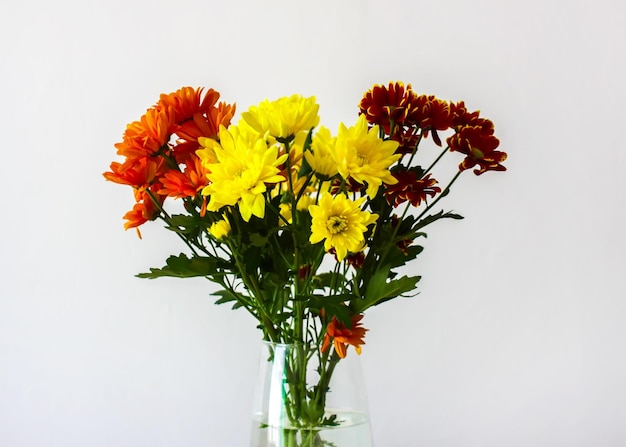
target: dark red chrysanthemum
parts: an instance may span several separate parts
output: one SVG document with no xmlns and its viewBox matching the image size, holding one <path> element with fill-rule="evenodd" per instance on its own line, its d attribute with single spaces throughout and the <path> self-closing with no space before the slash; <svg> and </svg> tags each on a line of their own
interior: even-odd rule
<svg viewBox="0 0 626 447">
<path fill-rule="evenodd" d="M 450 109 L 452 121 L 452 126 L 457 130 L 466 126 L 478 126 L 482 128 L 485 133 L 492 134 L 494 133 L 494 125 L 490 120 L 480 117 L 480 111 L 469 112 L 466 108 L 464 102 L 460 100 L 460 102 L 450 104 Z"/>
<path fill-rule="evenodd" d="M 406 123 L 419 127 L 422 131 L 422 135 L 426 138 L 432 132 L 433 141 L 441 147 L 441 141 L 438 135 L 437 131 L 444 131 L 452 127 L 453 119 L 449 102 L 439 99 L 432 95 L 418 95 L 414 102 L 414 106 L 407 116 Z"/>
<path fill-rule="evenodd" d="M 412 245 L 413 241 L 413 239 L 403 239 L 396 244 L 398 248 L 402 251 L 404 255 L 408 255 L 408 248 Z"/>
<path fill-rule="evenodd" d="M 465 159 L 459 164 L 459 171 L 466 170 L 478 165 L 478 168 L 474 170 L 475 175 L 479 175 L 489 170 L 500 171 L 505 171 L 507 168 L 500 164 L 507 159 L 507 153 L 495 150 L 499 145 L 499 141 L 493 134 L 490 128 L 485 129 L 481 126 L 466 126 L 459 129 L 457 133 L 447 139 L 448 145 L 451 151 L 456 151 L 466 155 Z"/>
<path fill-rule="evenodd" d="M 354 253 L 347 255 L 346 260 L 347 264 L 351 266 L 355 269 L 358 269 L 362 267 L 364 263 L 365 259 L 365 253 L 363 252 L 357 252 L 359 253 Z"/>
<path fill-rule="evenodd" d="M 410 141 L 403 141 L 403 138 L 417 133 L 415 129 L 421 129 L 421 136 L 426 137 L 430 134 L 437 145 L 441 146 L 441 141 L 437 131 L 443 131 L 453 127 L 453 115 L 450 102 L 439 99 L 432 95 L 419 95 L 413 91 L 410 84 L 405 87 L 403 83 L 397 81 L 386 86 L 376 85 L 369 91 L 365 95 L 361 101 L 360 108 L 361 113 L 365 115 L 369 123 L 380 125 L 388 136 L 392 132 L 392 138 L 401 143 L 397 153 L 405 154 L 411 151 Z M 395 125 L 391 130 L 391 123 Z"/>
<path fill-rule="evenodd" d="M 397 170 L 391 174 L 399 181 L 393 185 L 387 185 L 384 195 L 389 203 L 396 207 L 402 203 L 409 201 L 413 206 L 417 207 L 429 197 L 434 197 L 434 195 L 441 192 L 441 188 L 435 186 L 438 182 L 433 178 L 431 178 L 431 173 L 421 178 L 421 170 L 418 168 L 413 168 L 406 170 Z"/>
<path fill-rule="evenodd" d="M 344 259 L 348 265 L 353 267 L 354 269 L 358 269 L 362 267 L 364 263 L 365 257 L 365 253 L 361 252 L 351 253 L 347 255 Z M 327 253 L 334 255 L 335 261 L 340 262 L 337 256 L 336 251 L 333 246 Z"/>
<path fill-rule="evenodd" d="M 359 105 L 360 113 L 365 115 L 367 121 L 371 124 L 381 126 L 388 134 L 392 122 L 400 126 L 405 120 L 407 116 L 415 106 L 414 102 L 416 98 L 416 94 L 412 91 L 410 83 L 406 86 L 401 82 L 390 82 L 388 86 L 380 85 L 374 85 L 370 91 L 366 92 Z"/>
<path fill-rule="evenodd" d="M 307 264 L 302 266 L 298 269 L 298 275 L 300 279 L 304 281 L 307 278 L 311 275 L 312 271 L 312 266 L 311 264 Z"/>
<path fill-rule="evenodd" d="M 441 140 L 438 135 L 438 131 L 444 131 L 452 127 L 452 119 L 453 117 L 450 111 L 450 107 L 448 101 L 444 101 L 437 98 L 431 97 L 424 108 L 424 119 L 421 121 L 420 126 L 423 130 L 423 134 L 426 138 L 430 130 L 433 140 L 438 146 L 442 145 Z"/>
<path fill-rule="evenodd" d="M 397 126 L 391 138 L 392 140 L 396 141 L 400 144 L 394 153 L 404 155 L 413 153 L 417 146 L 421 138 L 421 135 L 415 133 L 415 128 L 411 127 Z"/>
<path fill-rule="evenodd" d="M 359 192 L 364 189 L 364 185 L 355 181 L 354 179 L 348 178 L 347 180 L 339 179 L 333 179 L 331 183 L 330 191 L 332 195 L 335 195 L 344 188 L 347 192 Z"/>
</svg>

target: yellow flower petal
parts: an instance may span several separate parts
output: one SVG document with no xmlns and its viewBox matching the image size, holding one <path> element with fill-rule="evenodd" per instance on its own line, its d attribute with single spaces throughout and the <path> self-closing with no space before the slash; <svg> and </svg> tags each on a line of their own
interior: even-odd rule
<svg viewBox="0 0 626 447">
<path fill-rule="evenodd" d="M 361 206 L 366 198 L 363 197 L 355 201 L 348 199 L 345 195 L 341 194 L 334 196 L 327 192 L 321 195 L 318 205 L 309 205 L 309 212 L 312 218 L 311 233 L 309 240 L 313 245 L 324 240 L 324 247 L 327 252 L 334 248 L 338 260 L 341 261 L 347 256 L 348 252 L 354 253 L 364 250 L 364 234 L 367 230 L 367 226 L 377 220 L 377 215 L 362 210 Z"/>
</svg>

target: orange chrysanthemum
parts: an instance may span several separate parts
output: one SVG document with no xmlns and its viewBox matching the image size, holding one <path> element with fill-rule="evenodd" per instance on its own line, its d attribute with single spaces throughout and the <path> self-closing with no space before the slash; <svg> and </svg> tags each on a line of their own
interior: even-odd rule
<svg viewBox="0 0 626 447">
<path fill-rule="evenodd" d="M 190 119 L 197 113 L 208 113 L 211 108 L 215 105 L 220 95 L 213 89 L 209 89 L 202 99 L 203 88 L 182 87 L 176 91 L 168 94 L 161 94 L 157 106 L 159 108 L 170 108 L 173 110 L 176 123 L 181 123 Z"/>
<path fill-rule="evenodd" d="M 153 155 L 159 152 L 169 141 L 169 139 L 174 130 L 175 121 L 172 109 L 166 108 L 151 108 L 141 117 L 140 121 L 136 121 L 128 124 L 121 143 L 114 144 L 119 155 L 129 158 L 139 158 Z"/>
<path fill-rule="evenodd" d="M 363 317 L 363 314 L 352 316 L 352 326 L 348 328 L 334 316 L 327 327 L 325 337 L 321 349 L 324 353 L 330 346 L 331 338 L 335 349 L 340 358 L 345 358 L 347 353 L 347 345 L 353 345 L 357 353 L 361 354 L 361 345 L 365 344 L 364 340 L 366 329 L 360 325 L 360 321 Z"/>
<path fill-rule="evenodd" d="M 136 189 L 144 189 L 150 186 L 154 180 L 161 163 L 161 159 L 143 157 L 141 158 L 128 160 L 123 164 L 116 162 L 112 162 L 110 166 L 111 171 L 107 172 L 103 174 L 106 179 L 115 183 L 127 185 L 131 186 Z"/>
<path fill-rule="evenodd" d="M 197 140 L 202 137 L 211 138 L 216 138 L 220 125 L 228 127 L 235 112 L 235 106 L 223 103 L 216 104 L 220 94 L 213 89 L 209 89 L 202 97 L 203 88 L 184 87 L 168 95 L 162 94 L 156 107 L 171 108 L 174 112 L 176 123 L 176 129 L 175 133 L 178 139 L 173 147 L 172 155 L 178 164 L 193 164 L 196 157 L 194 152 L 201 147 Z"/>
<path fill-rule="evenodd" d="M 202 137 L 212 138 L 216 138 L 220 126 L 228 127 L 235 111 L 235 106 L 220 103 L 217 108 L 213 108 L 206 114 L 195 114 L 192 119 L 181 124 L 178 128 L 176 134 L 180 138 L 173 150 L 173 155 L 178 163 L 187 163 L 189 159 L 195 159 L 195 151 L 202 147 L 197 140 Z"/>
<path fill-rule="evenodd" d="M 173 170 L 169 171 L 162 176 L 160 180 L 163 187 L 158 192 L 161 194 L 176 198 L 195 197 L 197 193 L 210 183 L 207 177 L 208 170 L 204 168 L 200 159 L 196 158 L 189 162 L 183 172 Z"/>
<path fill-rule="evenodd" d="M 138 237 L 141 239 L 141 234 L 138 227 L 149 221 L 155 220 L 159 216 L 160 212 L 159 208 L 154 203 L 149 195 L 145 192 L 135 193 L 135 195 L 137 202 L 133 207 L 133 209 L 127 212 L 122 218 L 127 221 L 124 224 L 124 228 L 127 230 L 131 228 L 136 228 Z M 162 205 L 164 198 L 163 196 L 155 196 L 156 200 Z"/>
<path fill-rule="evenodd" d="M 235 112 L 235 105 L 230 105 L 223 103 L 216 105 L 220 95 L 216 90 L 210 88 L 202 98 L 203 88 L 183 87 L 175 92 L 168 94 L 162 94 L 157 105 L 158 108 L 172 108 L 177 126 L 176 135 L 186 142 L 195 144 L 194 150 L 198 149 L 197 138 L 202 137 L 215 138 L 221 125 L 228 126 Z M 184 149 L 180 146 L 179 150 Z"/>
<path fill-rule="evenodd" d="M 493 134 L 492 129 L 486 129 L 480 126 L 466 126 L 459 129 L 457 133 L 447 139 L 448 145 L 451 151 L 457 151 L 467 156 L 459 165 L 459 170 L 462 171 L 478 165 L 478 168 L 474 170 L 475 175 L 479 175 L 489 170 L 500 171 L 505 171 L 507 168 L 500 164 L 507 159 L 507 153 L 495 150 L 499 145 L 499 141 Z"/>
<path fill-rule="evenodd" d="M 223 103 L 217 104 L 220 94 L 211 88 L 203 95 L 204 88 L 184 87 L 174 92 L 161 95 L 158 102 L 152 107 L 138 120 L 127 125 L 122 142 L 115 144 L 118 154 L 126 159 L 122 162 L 113 162 L 110 166 L 111 170 L 103 174 L 108 181 L 133 186 L 137 203 L 124 217 L 127 221 L 124 228 L 136 228 L 147 221 L 156 218 L 158 211 L 151 199 L 145 192 L 149 188 L 153 197 L 161 206 L 167 196 L 177 198 L 192 197 L 208 184 L 207 174 L 195 152 L 199 147 L 198 138 L 202 137 L 215 138 L 220 126 L 228 126 L 235 112 L 235 106 Z"/>
</svg>

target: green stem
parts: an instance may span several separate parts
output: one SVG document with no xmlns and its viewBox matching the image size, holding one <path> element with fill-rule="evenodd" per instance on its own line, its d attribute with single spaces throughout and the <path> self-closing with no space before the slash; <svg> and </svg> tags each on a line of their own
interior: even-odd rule
<svg viewBox="0 0 626 447">
<path fill-rule="evenodd" d="M 458 171 L 452 179 L 432 203 L 431 203 L 420 213 L 416 219 L 416 222 L 420 222 L 418 221 L 433 207 L 445 196 L 449 193 L 451 187 L 459 177 L 463 171 Z"/>
<path fill-rule="evenodd" d="M 419 144 L 421 142 L 422 138 L 422 134 L 419 134 L 417 141 L 409 159 L 408 164 L 407 162 L 407 167 L 410 167 L 413 160 L 417 153 Z"/>
<path fill-rule="evenodd" d="M 447 152 L 449 149 L 449 147 L 446 147 L 439 155 L 424 172 L 424 176 L 431 171 L 434 167 L 443 157 Z"/>
<path fill-rule="evenodd" d="M 151 191 L 147 189 L 146 192 L 150 198 L 154 205 L 159 211 L 159 218 L 172 227 L 171 217 L 164 209 Z M 198 254 L 192 243 L 185 237 L 181 233 L 175 232 L 178 236 L 187 246 L 192 252 L 196 257 Z M 201 250 L 206 253 L 206 249 Z M 203 248 L 201 247 L 197 247 L 197 243 L 196 245 L 197 248 Z"/>
<path fill-rule="evenodd" d="M 257 304 L 257 308 L 259 311 L 259 320 L 261 321 L 263 328 L 262 328 L 269 338 L 269 341 L 276 342 L 280 342 L 280 338 L 275 329 L 273 320 L 267 312 L 261 290 L 257 280 L 253 277 L 247 274 L 245 266 L 237 250 L 229 244 L 229 247 L 232 253 L 240 276 L 245 286 L 256 299 Z"/>
</svg>

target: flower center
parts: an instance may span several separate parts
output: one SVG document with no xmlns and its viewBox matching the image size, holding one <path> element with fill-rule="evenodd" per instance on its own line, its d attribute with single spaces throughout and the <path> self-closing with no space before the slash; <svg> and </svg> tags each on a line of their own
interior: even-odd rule
<svg viewBox="0 0 626 447">
<path fill-rule="evenodd" d="M 334 235 L 341 232 L 347 228 L 347 219 L 341 216 L 331 216 L 328 220 L 326 224 L 327 229 L 330 234 Z"/>
<path fill-rule="evenodd" d="M 365 165 L 367 161 L 366 157 L 362 154 L 358 154 L 357 157 L 357 163 L 359 167 L 361 167 Z"/>
</svg>

